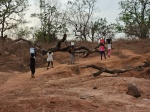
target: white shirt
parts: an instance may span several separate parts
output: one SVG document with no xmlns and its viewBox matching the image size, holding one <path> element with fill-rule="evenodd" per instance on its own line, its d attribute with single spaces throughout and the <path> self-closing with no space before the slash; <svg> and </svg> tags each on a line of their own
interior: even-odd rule
<svg viewBox="0 0 150 112">
<path fill-rule="evenodd" d="M 47 61 L 53 61 L 53 53 L 52 51 L 50 55 L 48 51 L 47 56 L 48 54 Z"/>
<path fill-rule="evenodd" d="M 34 48 L 30 48 L 30 53 L 34 53 L 33 54 L 35 53 L 35 49 Z"/>
<path fill-rule="evenodd" d="M 100 39 L 98 39 L 98 43 L 100 43 Z"/>
</svg>

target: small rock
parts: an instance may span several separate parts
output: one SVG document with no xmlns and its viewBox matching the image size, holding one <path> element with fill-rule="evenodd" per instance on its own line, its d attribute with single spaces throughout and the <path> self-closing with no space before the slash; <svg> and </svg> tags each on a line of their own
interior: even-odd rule
<svg viewBox="0 0 150 112">
<path fill-rule="evenodd" d="M 147 73 L 150 77 L 150 69 L 149 70 L 148 68 Z"/>
<path fill-rule="evenodd" d="M 86 96 L 81 96 L 80 99 L 86 99 Z"/>
<path fill-rule="evenodd" d="M 97 103 L 93 103 L 92 106 L 96 107 L 100 107 L 99 106 Z"/>
<path fill-rule="evenodd" d="M 132 84 L 128 84 L 128 89 L 127 94 L 133 96 L 137 98 L 141 96 L 141 94 L 137 87 L 136 86 Z"/>
<path fill-rule="evenodd" d="M 94 88 L 93 86 L 93 89 L 97 89 L 96 85 Z"/>
<path fill-rule="evenodd" d="M 5 50 L 4 54 L 7 55 L 10 53 L 6 51 Z"/>
<path fill-rule="evenodd" d="M 143 71 L 145 69 L 140 66 L 139 66 L 135 68 L 138 70 L 136 71 Z"/>
</svg>

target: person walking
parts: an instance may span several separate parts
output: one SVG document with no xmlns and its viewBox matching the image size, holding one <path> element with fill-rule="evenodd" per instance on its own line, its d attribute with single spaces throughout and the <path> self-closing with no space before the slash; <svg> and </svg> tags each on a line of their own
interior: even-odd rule
<svg viewBox="0 0 150 112">
<path fill-rule="evenodd" d="M 35 58 L 36 56 L 36 50 L 33 45 L 30 49 L 30 55 L 34 55 Z"/>
<path fill-rule="evenodd" d="M 102 61 L 102 56 L 104 55 L 105 60 L 106 58 L 105 51 L 105 47 L 103 43 L 100 43 L 100 49 L 99 47 L 101 59 Z"/>
<path fill-rule="evenodd" d="M 112 39 L 110 37 L 106 39 L 107 47 L 107 51 L 108 49 L 107 53 L 108 57 L 110 57 L 112 46 Z"/>
<path fill-rule="evenodd" d="M 71 42 L 71 45 L 69 50 L 70 56 L 70 64 L 74 64 L 75 62 L 75 49 L 74 42 Z"/>
<path fill-rule="evenodd" d="M 31 78 L 35 78 L 34 73 L 35 75 L 35 59 L 34 54 L 31 54 L 30 63 L 31 76 Z"/>
<path fill-rule="evenodd" d="M 47 66 L 47 71 L 49 69 L 50 63 L 52 68 L 53 68 L 53 52 L 49 51 L 47 54 L 48 57 L 47 58 L 48 65 Z"/>
<path fill-rule="evenodd" d="M 101 44 L 101 43 L 105 45 L 105 38 L 99 38 L 98 43 Z"/>
</svg>

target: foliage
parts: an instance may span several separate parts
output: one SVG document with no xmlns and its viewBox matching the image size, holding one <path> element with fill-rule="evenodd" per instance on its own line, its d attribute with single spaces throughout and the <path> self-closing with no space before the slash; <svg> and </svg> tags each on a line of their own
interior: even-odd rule
<svg viewBox="0 0 150 112">
<path fill-rule="evenodd" d="M 89 24 L 90 26 L 90 22 L 92 18 L 94 11 L 93 13 L 95 6 L 97 0 L 76 0 L 74 1 L 68 1 L 68 6 L 67 17 L 68 15 L 67 20 L 68 22 L 73 28 L 74 26 L 74 30 L 75 28 L 77 32 L 80 32 L 80 35 L 79 36 L 81 40 L 85 40 L 86 42 L 87 38 L 87 35 L 89 35 L 90 28 Z"/>
<path fill-rule="evenodd" d="M 122 1 L 119 3 L 122 10 L 122 12 L 120 14 L 119 20 L 123 22 L 124 23 L 124 27 L 122 27 L 122 26 L 118 24 L 117 27 L 120 30 L 124 31 L 127 35 L 132 36 L 138 37 L 141 38 L 146 38 L 150 37 L 150 1 L 148 0 L 124 0 L 126 1 Z"/>
<path fill-rule="evenodd" d="M 50 34 L 51 35 L 46 35 L 44 33 L 43 31 L 39 30 L 38 29 L 35 33 L 36 41 L 41 41 L 46 42 L 44 41 L 48 42 L 52 42 L 57 40 L 57 37 L 55 32 Z M 45 35 L 45 37 L 43 37 L 44 35 Z"/>
<path fill-rule="evenodd" d="M 0 0 L 0 8 L 1 6 L 0 11 L 0 32 L 1 32 L 0 36 L 3 37 L 5 32 L 8 30 L 15 28 L 21 23 L 24 23 L 25 22 L 23 18 L 24 14 L 22 13 L 27 9 L 28 3 L 28 1 L 26 0 Z"/>
<path fill-rule="evenodd" d="M 30 27 L 19 27 L 16 32 L 17 38 L 25 38 L 23 39 L 29 38 L 31 33 L 32 33 L 30 29 L 28 28 Z"/>
<path fill-rule="evenodd" d="M 40 19 L 41 23 L 41 28 L 38 32 L 38 35 L 42 35 L 37 37 L 39 39 L 42 38 L 41 40 L 47 41 L 46 40 L 50 41 L 52 40 L 56 40 L 59 33 L 67 31 L 66 27 L 66 23 L 63 20 L 63 16 L 62 14 L 58 9 L 57 5 L 54 2 L 53 4 L 53 0 L 51 0 L 47 2 L 44 1 L 46 0 L 40 0 L 40 13 L 33 14 L 30 16 L 35 17 L 36 17 Z M 37 36 L 37 34 L 35 35 Z"/>
<path fill-rule="evenodd" d="M 106 19 L 104 18 L 105 19 L 101 18 L 102 19 L 99 19 L 93 23 L 91 25 L 91 33 L 92 35 L 91 40 L 94 41 L 95 33 L 99 39 L 99 35 L 101 37 L 111 37 L 112 38 L 113 37 L 115 33 L 115 29 L 114 24 L 108 24 Z"/>
</svg>

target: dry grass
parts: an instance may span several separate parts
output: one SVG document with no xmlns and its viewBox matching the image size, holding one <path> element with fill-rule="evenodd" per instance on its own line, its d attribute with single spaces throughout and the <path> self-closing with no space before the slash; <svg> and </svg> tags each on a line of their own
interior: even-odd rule
<svg viewBox="0 0 150 112">
<path fill-rule="evenodd" d="M 150 39 L 134 39 L 130 40 L 122 39 L 118 39 L 117 41 L 113 42 L 113 46 L 115 49 L 118 48 L 127 49 L 131 50 L 137 54 L 142 54 L 150 52 Z"/>
<path fill-rule="evenodd" d="M 29 63 L 30 55 L 29 50 L 30 46 L 26 43 L 22 42 L 18 43 L 15 43 L 15 44 L 9 41 L 10 42 L 0 42 L 0 63 L 15 63 L 15 66 L 19 68 L 18 66 L 22 66 L 20 68 L 22 67 L 22 69 L 24 68 L 27 70 Z M 130 40 L 120 39 L 112 43 L 114 48 L 112 51 L 112 55 L 118 56 L 121 59 L 127 59 L 129 56 L 121 49 L 128 49 L 138 54 L 144 54 L 150 52 L 150 47 L 149 42 L 150 44 L 150 39 L 140 40 L 135 40 L 137 39 Z M 56 52 L 55 59 L 57 62 L 64 63 L 68 63 L 70 59 L 69 57 L 69 53 Z M 92 43 L 90 42 L 80 41 L 76 41 L 75 44 L 77 47 L 80 46 L 84 45 L 85 46 L 92 50 L 98 43 L 96 42 Z M 39 54 L 37 54 L 37 58 L 36 59 L 37 63 L 36 66 L 39 67 L 46 63 L 46 56 L 43 56 Z M 56 45 L 57 42 L 47 43 L 40 43 L 39 41 L 38 45 L 45 49 L 48 49 Z M 93 57 L 99 55 L 96 53 L 93 54 L 88 57 Z M 76 68 L 78 67 L 74 68 L 75 73 L 78 74 L 78 69 Z M 70 45 L 70 42 L 72 41 L 67 41 L 68 45 Z M 76 57 L 79 58 L 83 58 L 80 55 Z M 63 43 L 62 46 L 63 47 L 67 46 Z M 131 65 L 130 64 L 126 64 L 127 67 Z"/>
<path fill-rule="evenodd" d="M 121 59 L 125 59 L 129 58 L 128 54 L 127 56 L 126 53 L 120 50 L 121 49 L 117 49 L 113 51 L 112 54 L 113 55 L 117 56 Z"/>
<path fill-rule="evenodd" d="M 79 75 L 80 74 L 80 70 L 79 65 L 76 65 L 72 67 L 71 70 L 75 75 Z"/>
</svg>

